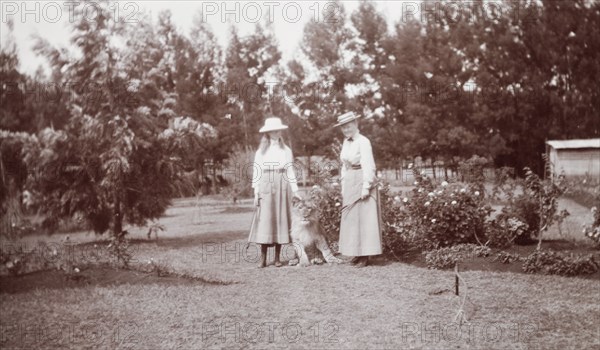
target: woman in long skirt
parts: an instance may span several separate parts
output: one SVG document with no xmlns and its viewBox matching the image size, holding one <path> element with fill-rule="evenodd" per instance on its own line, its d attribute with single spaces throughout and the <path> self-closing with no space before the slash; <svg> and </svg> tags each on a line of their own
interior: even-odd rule
<svg viewBox="0 0 600 350">
<path fill-rule="evenodd" d="M 374 184 L 376 176 L 376 169 L 371 144 L 368 138 L 360 134 L 358 127 L 358 116 L 351 111 L 338 117 L 338 122 L 335 126 L 340 126 L 345 138 L 340 155 L 342 163 L 341 176 L 342 195 L 343 199 L 340 230 L 339 249 L 343 255 L 354 257 L 351 262 L 358 267 L 365 267 L 369 261 L 369 256 L 382 254 L 381 220 L 378 189 Z"/>
<path fill-rule="evenodd" d="M 291 149 L 285 144 L 281 136 L 281 131 L 287 129 L 287 126 L 283 125 L 280 118 L 273 117 L 265 119 L 265 125 L 259 130 L 263 135 L 259 148 L 255 156 L 252 188 L 254 188 L 254 203 L 257 208 L 252 224 L 249 236 L 249 241 L 260 245 L 261 255 L 258 267 L 262 268 L 266 266 L 267 247 L 275 245 L 275 260 L 274 265 L 278 267 L 282 266 L 280 258 L 281 252 L 281 245 L 291 243 L 290 233 L 291 221 L 291 207 L 292 197 L 298 197 L 298 187 L 293 165 L 293 157 Z"/>
</svg>

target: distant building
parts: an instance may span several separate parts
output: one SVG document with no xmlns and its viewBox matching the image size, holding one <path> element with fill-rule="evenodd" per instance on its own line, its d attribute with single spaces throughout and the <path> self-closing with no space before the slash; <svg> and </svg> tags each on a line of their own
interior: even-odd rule
<svg viewBox="0 0 600 350">
<path fill-rule="evenodd" d="M 554 176 L 564 173 L 566 177 L 581 176 L 600 176 L 600 138 L 594 139 L 555 140 L 546 142 L 546 153 L 549 157 L 550 167 L 551 171 Z"/>
</svg>

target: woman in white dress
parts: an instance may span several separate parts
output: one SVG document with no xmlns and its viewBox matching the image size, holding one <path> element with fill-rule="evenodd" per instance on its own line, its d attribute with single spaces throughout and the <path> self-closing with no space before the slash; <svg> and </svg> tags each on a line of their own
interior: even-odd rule
<svg viewBox="0 0 600 350">
<path fill-rule="evenodd" d="M 290 233 L 291 221 L 291 209 L 292 197 L 299 197 L 297 181 L 293 165 L 293 155 L 291 150 L 284 142 L 281 136 L 281 131 L 287 129 L 287 125 L 283 125 L 280 118 L 273 117 L 265 119 L 265 125 L 258 131 L 263 134 L 259 148 L 255 154 L 253 178 L 252 186 L 254 190 L 254 202 L 257 209 L 252 224 L 249 236 L 249 241 L 260 245 L 261 255 L 258 267 L 262 268 L 266 266 L 266 258 L 268 246 L 275 246 L 275 258 L 274 265 L 278 267 L 282 266 L 280 257 L 281 253 L 281 245 L 291 243 Z"/>
<path fill-rule="evenodd" d="M 339 252 L 346 256 L 354 256 L 354 260 L 350 261 L 358 267 L 365 267 L 369 261 L 369 256 L 382 254 L 381 221 L 378 190 L 375 185 L 376 169 L 371 144 L 368 138 L 360 134 L 358 127 L 358 116 L 351 111 L 338 117 L 338 123 L 335 125 L 340 127 L 345 137 L 340 155 L 342 163 L 341 174 L 341 180 L 343 203 L 340 229 Z"/>
</svg>

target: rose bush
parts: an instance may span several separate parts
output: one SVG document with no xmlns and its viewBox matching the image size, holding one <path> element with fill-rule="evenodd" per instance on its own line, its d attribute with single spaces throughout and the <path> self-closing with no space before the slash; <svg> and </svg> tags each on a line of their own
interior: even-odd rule
<svg viewBox="0 0 600 350">
<path fill-rule="evenodd" d="M 313 186 L 309 193 L 309 197 L 314 201 L 319 211 L 319 222 L 332 250 L 337 254 L 337 243 L 339 240 L 339 230 L 341 218 L 341 207 L 342 199 L 341 190 L 339 184 L 335 182 L 321 186 L 317 185 Z"/>
<path fill-rule="evenodd" d="M 402 199 L 403 208 L 407 213 L 411 227 L 411 231 L 415 231 L 416 244 L 426 249 L 435 249 L 463 243 L 481 243 L 485 235 L 487 219 L 492 211 L 491 207 L 483 201 L 483 195 L 479 190 L 468 185 L 450 184 L 445 182 L 437 186 L 424 174 L 415 169 L 414 173 L 415 181 L 411 196 Z"/>
</svg>

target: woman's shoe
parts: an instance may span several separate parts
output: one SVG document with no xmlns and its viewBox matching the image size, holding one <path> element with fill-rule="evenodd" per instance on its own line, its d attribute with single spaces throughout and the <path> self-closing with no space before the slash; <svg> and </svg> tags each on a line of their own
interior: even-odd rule
<svg viewBox="0 0 600 350">
<path fill-rule="evenodd" d="M 354 265 L 359 262 L 361 257 L 357 256 L 354 257 L 350 260 L 349 261 L 350 264 Z"/>
<path fill-rule="evenodd" d="M 355 264 L 354 265 L 355 267 L 360 268 L 364 267 L 368 265 L 368 257 L 366 256 L 364 257 L 360 257 L 360 260 Z"/>
<path fill-rule="evenodd" d="M 279 261 L 275 261 L 274 266 L 277 267 L 281 267 L 283 264 Z"/>
</svg>

